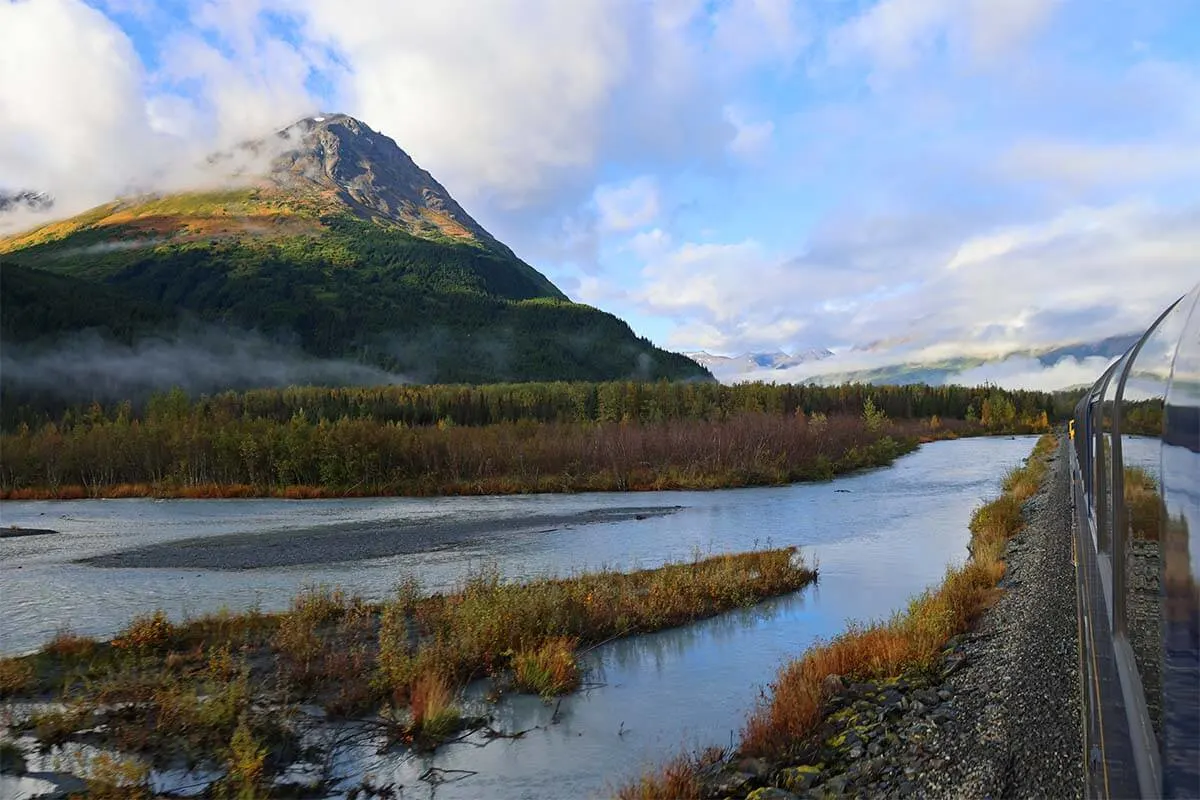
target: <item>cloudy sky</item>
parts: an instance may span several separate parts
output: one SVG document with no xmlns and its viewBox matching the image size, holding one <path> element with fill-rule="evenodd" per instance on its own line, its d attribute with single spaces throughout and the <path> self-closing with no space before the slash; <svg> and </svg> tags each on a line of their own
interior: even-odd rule
<svg viewBox="0 0 1200 800">
<path fill-rule="evenodd" d="M 0 0 L 0 188 L 44 188 L 60 198 L 59 211 L 87 207 L 134 187 L 163 183 L 198 154 L 322 110 L 350 112 L 394 138 L 484 225 L 573 296 L 619 314 L 660 345 L 722 353 L 826 347 L 871 359 L 932 358 L 1092 339 L 1138 329 L 1200 277 L 1200 3 L 1190 0 L 326 0 Z"/>
</svg>

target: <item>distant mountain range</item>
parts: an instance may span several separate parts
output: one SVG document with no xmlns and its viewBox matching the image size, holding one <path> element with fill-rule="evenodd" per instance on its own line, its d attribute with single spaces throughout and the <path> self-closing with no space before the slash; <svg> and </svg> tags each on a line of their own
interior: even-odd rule
<svg viewBox="0 0 1200 800">
<path fill-rule="evenodd" d="M 208 158 L 208 184 L 193 191 L 123 198 L 70 218 L 0 240 L 0 334 L 6 353 L 73 347 L 70 338 L 83 332 L 130 346 L 147 337 L 177 337 L 198 325 L 236 335 L 247 332 L 313 358 L 342 359 L 420 382 L 485 382 L 539 380 L 712 379 L 707 370 L 690 359 L 656 348 L 614 315 L 575 302 L 476 222 L 427 171 L 420 168 L 393 140 L 343 113 L 306 118 L 278 132 Z M 0 214 L 20 208 L 45 211 L 54 201 L 39 193 L 23 192 L 0 196 Z"/>
<path fill-rule="evenodd" d="M 839 355 L 825 349 L 814 349 L 791 355 L 784 352 L 766 353 L 751 353 L 735 356 L 722 356 L 700 351 L 684 354 L 710 370 L 719 381 L 729 383 L 751 380 L 801 381 L 824 384 L 851 382 L 878 384 L 902 384 L 924 383 L 935 385 L 952 382 L 956 376 L 966 371 L 1014 358 L 1032 359 L 1044 367 L 1051 367 L 1066 358 L 1083 359 L 1096 357 L 1110 359 L 1120 356 L 1138 340 L 1139 332 L 1105 338 L 1098 341 L 1076 343 L 1011 352 L 1002 357 L 989 358 L 966 356 L 929 362 L 899 362 L 868 369 L 838 369 Z M 786 372 L 794 368 L 815 365 L 816 369 L 804 370 L 807 376 L 800 378 Z M 782 373 L 774 378 L 772 373 Z"/>
<path fill-rule="evenodd" d="M 686 356 L 710 371 L 721 380 L 734 380 L 737 376 L 767 370 L 782 370 L 828 358 L 834 355 L 831 351 L 823 349 L 812 349 L 792 355 L 782 351 L 767 353 L 749 353 L 736 356 L 715 355 L 704 351 L 684 352 Z"/>
</svg>

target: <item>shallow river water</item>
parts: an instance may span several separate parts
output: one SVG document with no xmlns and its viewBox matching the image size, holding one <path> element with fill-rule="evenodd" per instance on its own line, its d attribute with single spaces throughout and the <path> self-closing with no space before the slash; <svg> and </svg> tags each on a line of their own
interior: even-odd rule
<svg viewBox="0 0 1200 800">
<path fill-rule="evenodd" d="M 584 657 L 591 689 L 566 698 L 557 709 L 532 697 L 507 698 L 491 709 L 497 729 L 531 730 L 523 739 L 450 745 L 429 758 L 377 757 L 371 747 L 346 754 L 340 765 L 346 774 L 405 786 L 404 797 L 427 797 L 434 788 L 417 779 L 430 767 L 476 773 L 436 788 L 437 798 L 596 796 L 685 748 L 730 744 L 758 695 L 782 663 L 854 621 L 887 617 L 965 557 L 971 510 L 998 493 L 1000 477 L 1030 453 L 1033 437 L 972 439 L 928 444 L 889 467 L 818 484 L 701 492 L 321 501 L 159 501 L 137 500 L 1 503 L 0 524 L 56 529 L 57 535 L 0 540 L 0 652 L 33 650 L 62 625 L 90 635 L 109 637 L 135 614 L 162 608 L 175 619 L 221 608 L 283 609 L 296 590 L 315 581 L 338 585 L 374 600 L 383 597 L 402 575 L 415 574 L 428 589 L 448 588 L 470 568 L 496 563 L 506 577 L 527 577 L 601 567 L 649 567 L 695 555 L 795 544 L 820 567 L 819 582 L 801 592 L 687 627 L 610 643 Z M 348 562 L 234 570 L 99 567 L 75 562 L 138 547 L 207 537 L 290 531 L 296 534 L 368 526 L 383 536 L 416 536 L 408 553 Z M 465 521 L 465 535 L 431 540 L 422 550 L 417 519 L 445 528 Z M 599 509 L 680 507 L 665 515 L 593 514 Z M 550 527 L 523 528 L 521 518 L 567 519 Z"/>
</svg>

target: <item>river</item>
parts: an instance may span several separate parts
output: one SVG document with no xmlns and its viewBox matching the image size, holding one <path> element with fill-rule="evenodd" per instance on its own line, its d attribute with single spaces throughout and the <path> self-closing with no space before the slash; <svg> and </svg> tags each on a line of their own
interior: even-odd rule
<svg viewBox="0 0 1200 800">
<path fill-rule="evenodd" d="M 535 729 L 519 740 L 447 746 L 431 757 L 376 756 L 372 746 L 346 753 L 340 762 L 345 774 L 405 785 L 405 797 L 424 796 L 434 790 L 417 779 L 431 766 L 474 773 L 436 788 L 438 798 L 588 796 L 603 792 L 684 748 L 728 743 L 779 666 L 818 639 L 832 637 L 852 621 L 887 617 L 965 558 L 971 510 L 998 493 L 1000 477 L 1030 453 L 1034 437 L 968 439 L 928 444 L 888 467 L 816 484 L 700 492 L 320 501 L 233 500 L 18 502 L 0 503 L 0 524 L 57 529 L 57 535 L 0 539 L 0 651 L 30 651 L 60 627 L 107 638 L 136 614 L 162 608 L 175 619 L 227 607 L 278 610 L 305 584 L 329 583 L 378 600 L 404 575 L 415 575 L 427 589 L 446 589 L 472 568 L 493 563 L 508 577 L 521 578 L 607 566 L 624 569 L 761 546 L 796 545 L 820 566 L 819 583 L 800 592 L 688 627 L 607 644 L 584 657 L 592 689 L 567 697 L 557 709 L 534 698 L 508 698 L 490 710 L 505 730 Z M 173 542 L 181 552 L 202 539 L 218 543 L 291 532 L 297 539 L 362 528 L 386 537 L 409 537 L 408 552 L 351 561 L 240 569 L 94 567 L 79 561 Z M 422 540 L 413 521 L 462 534 Z"/>
</svg>

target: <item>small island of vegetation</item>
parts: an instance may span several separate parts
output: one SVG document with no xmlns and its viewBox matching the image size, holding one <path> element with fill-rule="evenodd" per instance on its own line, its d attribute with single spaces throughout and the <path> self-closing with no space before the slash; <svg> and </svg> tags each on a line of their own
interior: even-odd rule
<svg viewBox="0 0 1200 800">
<path fill-rule="evenodd" d="M 497 696 L 504 691 L 531 692 L 548 698 L 575 690 L 581 682 L 580 650 L 621 637 L 682 625 L 797 590 L 818 576 L 793 547 L 705 557 L 629 573 L 605 571 L 519 583 L 505 583 L 494 570 L 477 570 L 450 594 L 424 595 L 413 580 L 402 582 L 388 601 L 372 604 L 325 586 L 301 593 L 284 614 L 221 613 L 174 624 L 161 612 L 136 619 L 108 643 L 62 631 L 37 654 L 0 660 L 0 696 L 11 702 L 56 702 L 19 720 L 15 728 L 31 733 L 44 748 L 85 739 L 102 750 L 104 763 L 83 765 L 91 796 L 146 797 L 150 768 L 204 765 L 219 773 L 214 796 L 267 797 L 280 770 L 312 753 L 302 754 L 298 723 L 313 704 L 322 708 L 327 720 L 362 719 L 383 746 L 428 749 L 466 730 L 485 730 L 496 736 L 518 736 L 520 732 L 493 731 L 487 718 L 465 718 L 455 698 L 470 680 L 489 679 Z"/>
</svg>

